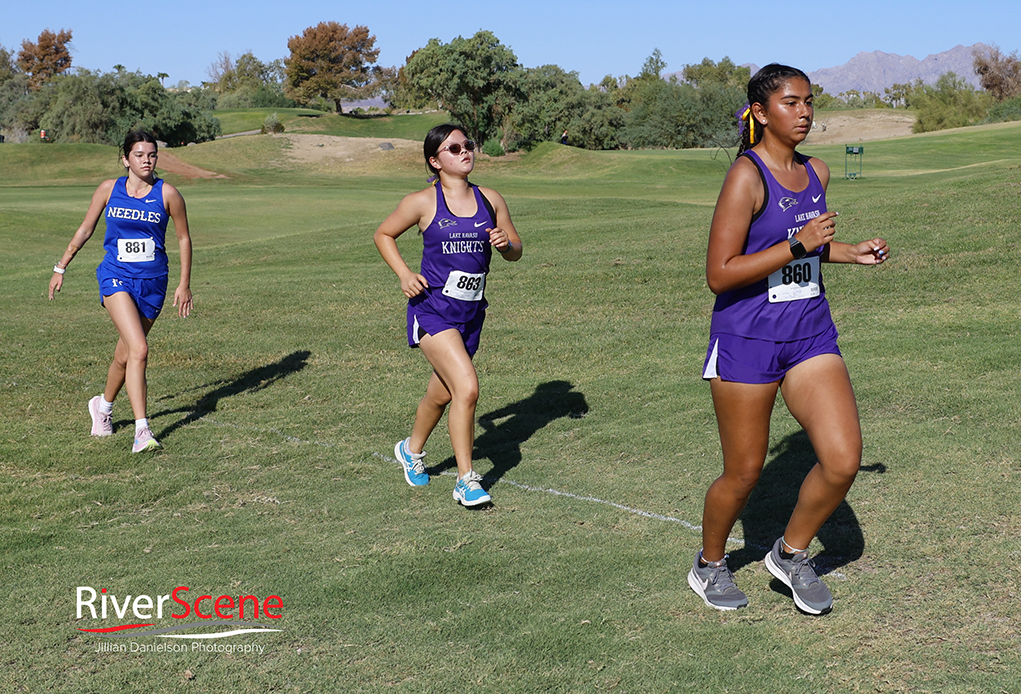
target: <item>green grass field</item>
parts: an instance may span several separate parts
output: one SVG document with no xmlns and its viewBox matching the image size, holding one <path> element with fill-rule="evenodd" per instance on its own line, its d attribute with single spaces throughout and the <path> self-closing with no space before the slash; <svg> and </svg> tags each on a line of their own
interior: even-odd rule
<svg viewBox="0 0 1021 694">
<path fill-rule="evenodd" d="M 707 227 L 729 158 L 723 151 L 589 153 L 550 145 L 522 157 L 480 161 L 474 179 L 504 193 L 526 247 L 520 263 L 493 262 L 489 318 L 477 362 L 482 386 L 475 458 L 496 502 L 488 511 L 466 511 L 451 500 L 453 461 L 444 421 L 428 444 L 431 485 L 410 489 L 392 458 L 393 443 L 406 435 L 430 370 L 420 354 L 404 346 L 404 296 L 370 240 L 375 227 L 406 193 L 424 185 L 424 166 L 394 158 L 325 174 L 291 162 L 272 138 L 243 137 L 173 151 L 184 160 L 231 177 L 196 182 L 168 175 L 186 196 L 195 248 L 195 313 L 183 321 L 168 307 L 151 334 L 148 412 L 162 451 L 133 456 L 127 396 L 116 402 L 114 437 L 90 439 L 86 401 L 102 389 L 116 334 L 99 304 L 93 271 L 101 258 L 101 228 L 70 267 L 57 302 L 44 298 L 50 270 L 77 226 L 100 179 L 121 174 L 113 147 L 0 145 L 0 310 L 5 358 L 0 365 L 0 541 L 5 602 L 0 628 L 0 692 L 871 692 L 1021 692 L 1021 515 L 1014 490 L 1021 476 L 1021 398 L 1017 222 L 1021 217 L 1021 123 L 869 143 L 862 180 L 843 181 L 843 146 L 808 147 L 831 166 L 830 207 L 841 212 L 838 239 L 853 241 L 881 234 L 894 249 L 890 263 L 878 268 L 826 266 L 828 294 L 858 398 L 865 438 L 864 468 L 850 494 L 812 546 L 836 599 L 833 613 L 816 619 L 800 614 L 761 565 L 762 554 L 782 529 L 813 456 L 805 436 L 778 402 L 767 466 L 730 543 L 731 563 L 752 604 L 735 614 L 710 611 L 686 586 L 705 490 L 722 466 L 709 389 L 699 378 L 713 302 L 703 277 Z M 184 653 L 98 652 L 99 644 L 166 644 L 171 638 L 106 639 L 77 629 L 137 622 L 136 618 L 76 619 L 76 589 L 83 585 L 117 596 L 163 595 L 187 585 L 190 595 L 281 596 L 281 618 L 258 622 L 281 630 L 211 642 L 258 645 L 262 653 L 217 653 L 188 649 Z M 432 123 L 426 115 L 358 134 L 419 139 Z M 417 260 L 421 240 L 411 231 L 399 240 L 406 259 Z"/>
</svg>

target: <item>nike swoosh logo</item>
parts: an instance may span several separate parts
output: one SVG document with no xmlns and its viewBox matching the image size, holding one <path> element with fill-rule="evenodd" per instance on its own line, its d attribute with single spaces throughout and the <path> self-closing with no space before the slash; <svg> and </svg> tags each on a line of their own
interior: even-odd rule
<svg viewBox="0 0 1021 694">
<path fill-rule="evenodd" d="M 699 581 L 702 585 L 703 591 L 707 588 L 710 583 L 709 579 L 705 579 L 704 581 Z"/>
<path fill-rule="evenodd" d="M 483 222 L 479 223 L 475 223 L 473 227 L 478 228 L 485 225 L 486 223 L 487 222 Z"/>
<path fill-rule="evenodd" d="M 817 203 L 821 197 L 821 193 L 819 196 L 814 196 L 812 197 L 812 201 L 813 203 Z"/>
<path fill-rule="evenodd" d="M 145 199 L 144 202 L 145 204 L 156 202 L 156 199 Z"/>
</svg>

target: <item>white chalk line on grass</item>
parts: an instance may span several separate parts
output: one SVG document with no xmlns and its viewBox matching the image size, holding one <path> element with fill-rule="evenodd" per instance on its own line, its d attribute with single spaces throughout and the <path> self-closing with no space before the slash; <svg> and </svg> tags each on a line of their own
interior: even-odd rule
<svg viewBox="0 0 1021 694">
<path fill-rule="evenodd" d="M 569 498 L 573 500 L 606 505 L 628 513 L 655 520 L 676 523 L 694 532 L 701 533 L 702 527 L 678 518 L 631 507 L 615 502 L 592 496 L 586 496 L 565 491 L 529 485 L 504 478 L 497 480 L 490 478 L 483 478 L 487 481 L 496 481 L 503 484 L 507 484 L 525 491 L 542 493 L 554 496 Z M 204 415 L 200 420 L 220 427 L 263 433 L 271 433 L 277 435 L 290 442 L 314 445 L 327 448 L 335 448 L 331 443 L 305 440 L 285 434 L 277 430 L 219 422 Z M 400 462 L 390 456 L 373 452 L 373 456 L 398 466 Z M 738 547 L 744 547 L 746 542 L 737 538 L 728 538 L 728 544 Z M 444 471 L 442 475 L 456 476 L 456 472 Z"/>
<path fill-rule="evenodd" d="M 484 477 L 484 481 L 492 481 L 510 485 L 523 490 L 570 498 L 575 500 L 603 504 L 635 515 L 658 520 L 677 523 L 695 532 L 701 532 L 702 527 L 681 519 L 631 507 L 625 505 L 591 496 L 586 496 L 554 489 L 532 486 L 504 478 L 499 479 Z M 399 466 L 400 462 L 391 457 L 377 453 L 373 453 L 374 456 Z M 734 538 L 728 538 L 728 543 L 742 548 L 745 544 L 743 540 Z M 439 474 L 456 477 L 456 472 L 450 471 L 444 471 Z"/>
<path fill-rule="evenodd" d="M 578 501 L 601 504 L 638 516 L 666 522 L 676 523 L 687 529 L 698 533 L 702 532 L 702 526 L 674 517 L 630 507 L 616 502 L 554 489 L 524 484 L 504 478 L 483 478 L 487 480 L 507 484 L 525 491 L 541 493 L 568 498 Z M 221 427 L 244 431 L 253 431 L 259 433 L 272 433 L 289 442 L 313 445 L 326 448 L 336 448 L 333 444 L 317 441 L 310 441 L 291 436 L 272 428 L 266 429 L 221 422 L 212 419 L 204 415 L 199 420 Z M 373 451 L 372 455 L 389 463 L 399 466 L 399 460 Z M 728 538 L 727 543 L 735 547 L 742 548 L 746 546 L 746 542 L 738 538 Z M 830 571 L 824 574 L 846 581 L 846 575 L 837 571 Z M 772 548 L 750 543 L 747 543 L 747 547 L 767 551 Z M 442 471 L 440 475 L 457 476 L 455 471 Z"/>
<path fill-rule="evenodd" d="M 554 489 L 529 485 L 504 478 L 496 480 L 492 478 L 483 478 L 487 480 L 507 484 L 525 491 L 541 493 L 568 498 L 578 501 L 601 504 L 638 516 L 666 522 L 676 523 L 694 532 L 700 533 L 703 527 L 678 518 L 631 507 L 616 502 Z M 244 431 L 253 431 L 259 433 L 272 433 L 292 443 L 313 445 L 326 448 L 334 448 L 337 446 L 325 442 L 304 440 L 271 428 L 267 429 L 251 426 L 246 426 L 216 421 L 204 415 L 199 420 L 221 427 Z M 727 544 L 739 548 L 747 546 L 756 549 L 768 551 L 769 547 L 748 543 L 738 538 L 728 538 Z M 373 456 L 395 465 L 400 466 L 399 461 L 387 455 L 373 452 Z M 843 573 L 836 571 L 829 571 L 827 575 L 843 580 L 847 578 Z M 444 471 L 439 474 L 456 477 L 456 472 Z"/>
</svg>

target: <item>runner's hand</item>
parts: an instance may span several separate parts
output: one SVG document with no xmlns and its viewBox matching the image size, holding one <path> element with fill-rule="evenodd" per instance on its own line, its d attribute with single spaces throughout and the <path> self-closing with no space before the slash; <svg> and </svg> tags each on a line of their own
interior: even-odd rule
<svg viewBox="0 0 1021 694">
<path fill-rule="evenodd" d="M 420 274 L 414 273 L 411 273 L 401 278 L 401 288 L 406 297 L 410 299 L 422 293 L 428 286 L 426 279 Z"/>
<path fill-rule="evenodd" d="M 55 292 L 59 292 L 62 286 L 63 278 L 62 274 L 54 272 L 49 284 L 49 289 L 48 294 L 49 300 L 53 300 L 55 297 Z"/>
</svg>

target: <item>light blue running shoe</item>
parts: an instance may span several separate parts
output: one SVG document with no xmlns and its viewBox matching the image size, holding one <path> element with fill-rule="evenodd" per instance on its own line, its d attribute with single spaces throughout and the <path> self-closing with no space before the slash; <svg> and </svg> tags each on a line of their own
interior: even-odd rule
<svg viewBox="0 0 1021 694">
<path fill-rule="evenodd" d="M 407 483 L 412 486 L 426 486 L 429 482 L 429 476 L 425 471 L 423 460 L 426 454 L 424 451 L 420 453 L 412 453 L 409 448 L 410 437 L 395 444 L 394 452 L 397 459 L 401 464 Z"/>
<path fill-rule="evenodd" d="M 463 506 L 470 507 L 479 505 L 491 502 L 491 496 L 481 487 L 482 476 L 473 470 L 463 477 L 458 479 L 453 492 L 453 498 Z"/>
</svg>

